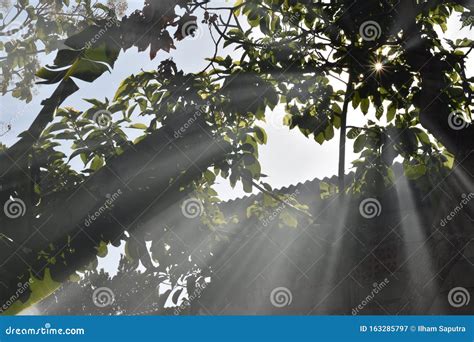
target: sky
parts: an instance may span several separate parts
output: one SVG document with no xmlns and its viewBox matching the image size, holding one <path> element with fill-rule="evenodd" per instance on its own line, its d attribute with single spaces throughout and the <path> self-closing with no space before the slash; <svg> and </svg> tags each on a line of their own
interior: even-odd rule
<svg viewBox="0 0 474 342">
<path fill-rule="evenodd" d="M 267 113 L 267 122 L 260 123 L 268 133 L 268 143 L 260 149 L 260 160 L 263 173 L 267 175 L 266 182 L 277 188 L 316 178 L 330 177 L 337 174 L 338 160 L 338 133 L 330 142 L 326 142 L 321 146 L 312 139 L 306 137 L 296 130 L 291 131 L 281 122 L 285 112 L 283 106 L 277 106 L 276 110 Z M 112 98 L 119 83 L 129 75 L 145 70 L 155 69 L 161 61 L 171 57 L 181 69 L 187 72 L 197 72 L 207 65 L 205 58 L 212 56 L 214 46 L 207 29 L 202 29 L 195 38 L 176 43 L 176 48 L 170 54 L 160 51 L 154 61 L 150 60 L 147 52 L 138 53 L 135 47 L 120 55 L 111 73 L 106 73 L 92 83 L 77 81 L 80 90 L 67 99 L 63 106 L 70 106 L 85 111 L 89 106 L 83 98 Z M 0 98 L 0 122 L 12 123 L 12 130 L 1 138 L 1 142 L 9 146 L 17 140 L 16 136 L 28 127 L 39 111 L 41 101 L 50 96 L 57 85 L 38 85 L 36 94 L 31 103 L 27 104 L 7 96 Z M 223 201 L 245 195 L 239 183 L 233 190 L 227 180 L 219 179 L 215 188 Z M 110 248 L 108 257 L 99 261 L 101 266 L 114 273 L 122 248 Z M 457 17 L 452 17 L 448 26 L 447 38 L 454 39 L 468 36 L 467 30 L 459 31 L 460 23 Z M 348 125 L 363 125 L 368 120 L 361 113 L 350 109 L 348 116 Z M 348 147 L 346 159 L 346 170 L 350 171 L 351 161 L 358 158 Z M 142 7 L 142 1 L 128 1 L 128 12 Z M 471 55 L 467 68 L 468 76 L 473 76 L 474 61 Z M 42 61 L 46 64 L 54 59 L 55 52 L 43 57 Z M 223 4 L 229 5 L 232 1 L 212 0 L 213 5 Z"/>
</svg>

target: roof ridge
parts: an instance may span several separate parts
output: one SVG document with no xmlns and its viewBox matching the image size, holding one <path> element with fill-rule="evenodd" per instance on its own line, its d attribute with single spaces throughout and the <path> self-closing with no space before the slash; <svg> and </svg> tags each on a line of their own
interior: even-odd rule
<svg viewBox="0 0 474 342">
<path fill-rule="evenodd" d="M 317 177 L 301 182 L 301 181 L 296 184 L 292 184 L 278 188 L 272 190 L 277 193 L 282 193 L 289 192 L 290 189 L 298 189 L 302 187 L 310 187 L 309 185 L 314 183 L 329 182 L 333 182 L 337 181 L 338 177 L 337 175 L 333 175 L 333 176 L 320 179 Z M 260 191 L 255 194 L 250 194 L 239 197 L 225 201 L 221 202 L 221 204 L 232 204 L 233 202 L 240 201 L 248 200 L 252 198 L 255 198 L 263 193 Z M 353 177 L 355 173 L 353 170 L 345 175 L 345 177 Z"/>
</svg>

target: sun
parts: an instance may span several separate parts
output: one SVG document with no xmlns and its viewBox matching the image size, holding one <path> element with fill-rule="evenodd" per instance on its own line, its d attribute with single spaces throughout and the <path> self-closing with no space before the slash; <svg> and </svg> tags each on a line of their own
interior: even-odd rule
<svg viewBox="0 0 474 342">
<path fill-rule="evenodd" d="M 384 67 L 382 63 L 380 62 L 376 62 L 374 65 L 374 67 L 375 71 L 379 72 L 383 70 Z"/>
<path fill-rule="evenodd" d="M 374 67 L 375 71 L 382 71 L 383 69 L 383 64 L 380 62 L 376 62 L 378 63 L 375 63 Z"/>
</svg>

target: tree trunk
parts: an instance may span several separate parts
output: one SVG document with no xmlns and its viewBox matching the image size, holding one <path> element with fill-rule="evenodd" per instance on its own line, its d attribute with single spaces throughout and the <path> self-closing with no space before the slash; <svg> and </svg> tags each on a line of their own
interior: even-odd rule
<svg viewBox="0 0 474 342">
<path fill-rule="evenodd" d="M 203 172 L 217 160 L 222 160 L 228 151 L 228 144 L 213 138 L 209 131 L 197 123 L 178 139 L 173 138 L 174 127 L 165 126 L 111 160 L 72 193 L 60 194 L 48 203 L 46 198 L 40 205 L 41 215 L 35 218 L 23 240 L 13 239 L 14 244 L 7 248 L 0 249 L 0 278 L 4 286 L 0 288 L 0 304 L 4 303 L 17 292 L 19 282 L 26 283 L 31 273 L 41 280 L 46 268 L 50 269 L 53 279 L 57 281 L 62 281 L 96 257 L 98 247 L 102 241 L 106 243 L 120 243 L 125 230 L 133 232 L 145 216 L 155 216 L 171 205 L 178 202 L 192 190 L 190 184 L 201 177 Z M 16 226 L 16 220 L 2 217 L 1 226 L 13 232 Z M 101 210 L 110 194 L 121 193 L 107 210 Z M 86 221 L 96 212 L 102 213 L 97 219 Z M 51 257 L 55 259 L 55 263 L 50 263 Z M 45 253 L 48 257 L 38 258 Z"/>
<path fill-rule="evenodd" d="M 345 191 L 345 166 L 346 144 L 347 118 L 348 110 L 349 103 L 352 96 L 353 88 L 353 77 L 352 70 L 349 70 L 349 76 L 345 94 L 345 97 L 341 117 L 340 137 L 339 148 L 340 149 L 339 154 L 338 177 L 339 194 L 343 195 Z"/>
</svg>

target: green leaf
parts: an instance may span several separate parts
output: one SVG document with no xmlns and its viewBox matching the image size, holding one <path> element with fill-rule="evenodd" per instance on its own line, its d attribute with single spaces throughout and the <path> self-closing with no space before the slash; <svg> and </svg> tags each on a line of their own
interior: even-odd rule
<svg viewBox="0 0 474 342">
<path fill-rule="evenodd" d="M 74 132 L 70 131 L 64 131 L 55 135 L 55 138 L 59 140 L 72 140 L 76 139 L 76 135 Z"/>
<path fill-rule="evenodd" d="M 103 74 L 104 72 L 109 71 L 109 68 L 105 65 L 101 63 L 97 63 L 93 61 L 83 59 L 79 59 L 73 64 L 64 76 L 64 78 L 70 77 L 74 77 L 87 82 L 92 82 Z"/>
<path fill-rule="evenodd" d="M 324 132 L 324 136 L 327 141 L 331 140 L 334 136 L 334 129 L 332 125 L 328 125 L 325 130 Z"/>
<path fill-rule="evenodd" d="M 379 119 L 383 116 L 384 112 L 384 108 L 385 107 L 381 106 L 377 108 L 376 111 L 376 118 Z"/>
<path fill-rule="evenodd" d="M 139 143 L 147 137 L 146 133 L 145 135 L 140 136 L 136 138 L 133 142 L 134 146 L 135 145 Z"/>
<path fill-rule="evenodd" d="M 354 142 L 354 153 L 358 153 L 362 151 L 364 149 L 366 142 L 366 135 L 360 135 Z"/>
<path fill-rule="evenodd" d="M 248 193 L 252 193 L 252 190 L 253 186 L 251 180 L 251 175 L 249 170 L 248 172 L 250 177 L 242 177 L 242 181 L 243 187 L 244 192 Z"/>
<path fill-rule="evenodd" d="M 106 63 L 111 69 L 113 67 L 116 60 L 120 51 L 118 46 L 111 44 L 104 43 L 87 49 L 86 49 L 84 53 L 84 58 L 93 61 Z"/>
<path fill-rule="evenodd" d="M 47 132 L 52 132 L 60 130 L 68 129 L 69 127 L 66 123 L 62 122 L 52 123 L 47 129 Z"/>
<path fill-rule="evenodd" d="M 139 98 L 137 101 L 139 105 L 141 111 L 144 112 L 146 109 L 148 105 L 148 101 L 147 100 L 143 98 Z"/>
<path fill-rule="evenodd" d="M 82 149 L 75 150 L 69 157 L 69 161 L 76 157 L 78 154 L 85 165 L 86 164 L 87 158 L 87 153 L 91 152 L 90 151 L 90 150 L 86 148 L 82 148 Z"/>
<path fill-rule="evenodd" d="M 315 141 L 319 143 L 321 146 L 324 143 L 325 139 L 324 133 L 322 132 L 320 132 L 320 133 L 316 135 L 314 139 L 315 139 Z"/>
<path fill-rule="evenodd" d="M 352 105 L 355 110 L 359 105 L 361 100 L 360 98 L 360 95 L 358 91 L 356 91 L 353 96 L 352 101 Z"/>
<path fill-rule="evenodd" d="M 204 173 L 204 177 L 209 184 L 211 184 L 215 181 L 216 177 L 214 173 L 208 170 L 207 169 Z"/>
<path fill-rule="evenodd" d="M 426 145 L 430 145 L 431 143 L 430 139 L 427 133 L 423 131 L 419 130 L 416 134 L 421 143 L 425 144 Z"/>
<path fill-rule="evenodd" d="M 124 79 L 120 84 L 114 96 L 113 100 L 116 101 L 120 98 L 127 92 L 129 91 L 129 88 L 128 79 Z"/>
<path fill-rule="evenodd" d="M 97 252 L 97 256 L 103 258 L 107 256 L 108 252 L 108 250 L 107 243 L 106 243 L 103 241 L 101 241 L 99 246 L 97 248 L 96 246 Z"/>
<path fill-rule="evenodd" d="M 266 193 L 263 193 L 263 203 L 265 207 L 270 207 L 274 205 L 275 201 L 275 199 Z"/>
<path fill-rule="evenodd" d="M 83 153 L 81 153 L 80 156 L 81 159 L 84 164 L 85 165 L 86 165 L 88 161 L 88 157 L 87 154 Z"/>
<path fill-rule="evenodd" d="M 298 224 L 298 222 L 296 218 L 286 210 L 284 211 L 282 211 L 279 217 L 281 217 L 280 218 L 286 226 L 293 228 L 296 228 Z"/>
<path fill-rule="evenodd" d="M 361 100 L 361 111 L 362 111 L 364 115 L 368 113 L 370 102 L 368 98 L 365 98 Z"/>
<path fill-rule="evenodd" d="M 417 179 L 426 174 L 427 169 L 425 165 L 421 164 L 414 165 L 406 164 L 405 163 L 404 168 L 406 177 L 413 180 Z"/>
<path fill-rule="evenodd" d="M 97 107 L 101 107 L 105 105 L 104 103 L 96 99 L 85 99 L 83 100 Z"/>
<path fill-rule="evenodd" d="M 46 81 L 37 82 L 40 84 L 53 84 L 58 82 L 62 80 L 68 71 L 66 70 L 57 71 L 48 69 L 49 68 L 42 67 L 41 69 L 37 71 L 35 75 L 40 78 L 44 79 Z"/>
<path fill-rule="evenodd" d="M 350 139 L 354 139 L 360 135 L 362 131 L 362 129 L 358 128 L 352 128 L 348 131 L 347 136 Z"/>
<path fill-rule="evenodd" d="M 256 126 L 254 127 L 255 137 L 260 144 L 266 144 L 267 142 L 267 135 L 264 129 L 258 126 Z"/>
<path fill-rule="evenodd" d="M 333 103 L 332 107 L 331 107 L 333 111 L 334 112 L 338 114 L 341 114 L 342 113 L 342 109 L 341 108 L 337 103 Z"/>
<path fill-rule="evenodd" d="M 149 127 L 148 126 L 142 123 L 137 123 L 130 125 L 129 128 L 140 129 L 145 130 Z"/>
<path fill-rule="evenodd" d="M 393 103 L 389 105 L 387 112 L 387 122 L 391 122 L 394 118 L 396 114 L 396 105 L 394 105 Z"/>
<path fill-rule="evenodd" d="M 96 171 L 104 165 L 104 161 L 102 157 L 98 155 L 96 155 L 93 159 L 91 163 L 91 164 L 90 168 L 94 171 Z"/>
<path fill-rule="evenodd" d="M 279 102 L 279 98 L 278 94 L 274 91 L 268 91 L 267 94 L 266 101 L 268 105 L 272 110 L 276 107 Z"/>
</svg>

